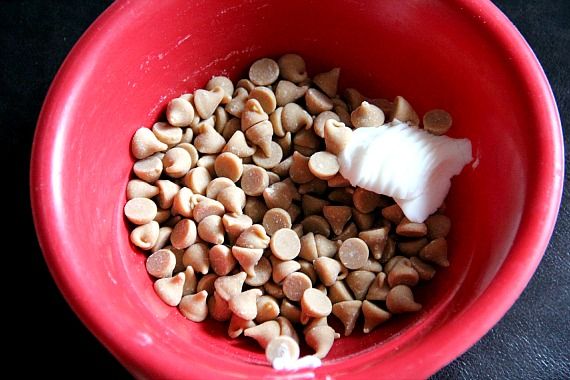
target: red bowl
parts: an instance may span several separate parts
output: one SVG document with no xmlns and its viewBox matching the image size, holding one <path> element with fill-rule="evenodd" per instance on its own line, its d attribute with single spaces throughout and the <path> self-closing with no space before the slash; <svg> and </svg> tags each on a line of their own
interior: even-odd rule
<svg viewBox="0 0 570 380">
<path fill-rule="evenodd" d="M 320 369 L 301 371 L 300 376 L 347 378 L 369 378 L 374 372 L 386 379 L 427 377 L 468 349 L 500 319 L 521 293 L 544 253 L 554 225 L 561 196 L 563 172 L 563 152 L 560 122 L 552 92 L 539 64 L 528 45 L 507 18 L 491 2 L 476 0 L 436 1 L 333 1 L 329 5 L 314 1 L 207 1 L 170 0 L 157 2 L 118 1 L 97 19 L 72 50 L 51 86 L 40 117 L 34 143 L 31 176 L 34 219 L 45 258 L 60 289 L 79 317 L 112 353 L 137 377 L 172 378 L 235 378 L 275 376 L 258 347 L 245 339 L 231 340 L 225 336 L 225 325 L 212 322 L 194 324 L 157 298 L 144 266 L 145 256 L 129 245 L 127 226 L 122 215 L 126 185 L 133 161 L 128 149 L 131 137 L 138 126 L 149 126 L 162 116 L 168 99 L 202 86 L 213 74 L 226 74 L 236 80 L 256 58 L 297 51 L 306 58 L 311 75 L 336 66 L 342 67 L 341 85 L 356 87 L 369 96 L 390 98 L 403 94 L 421 114 L 435 107 L 449 110 L 454 118 L 453 136 L 470 138 L 477 161 L 454 179 L 447 207 L 454 223 L 450 240 L 451 264 L 418 292 L 424 308 L 417 314 L 395 320 L 369 335 L 356 334 L 338 341 Z"/>
</svg>

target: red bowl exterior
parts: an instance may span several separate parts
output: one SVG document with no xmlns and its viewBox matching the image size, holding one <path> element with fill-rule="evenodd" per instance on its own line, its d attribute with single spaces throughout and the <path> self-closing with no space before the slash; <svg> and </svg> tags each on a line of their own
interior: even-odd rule
<svg viewBox="0 0 570 380">
<path fill-rule="evenodd" d="M 335 66 L 341 67 L 342 86 L 350 85 L 373 97 L 406 96 L 421 114 L 432 108 L 446 108 L 455 117 L 451 135 L 471 138 L 478 165 L 468 166 L 454 181 L 447 205 L 454 224 L 450 244 L 452 267 L 440 271 L 434 280 L 420 289 L 418 297 L 425 306 L 419 314 L 398 319 L 372 334 L 352 336 L 337 342 L 321 369 L 300 371 L 297 375 L 356 379 L 379 375 L 386 379 L 427 377 L 468 349 L 502 317 L 527 285 L 546 248 L 553 229 L 561 197 L 564 161 L 560 122 L 553 95 L 541 67 L 527 44 L 507 18 L 491 2 L 475 0 L 404 2 L 398 0 L 349 2 L 286 1 L 210 2 L 165 0 L 158 2 L 116 1 L 86 32 L 68 56 L 51 87 L 38 122 L 32 158 L 31 193 L 36 228 L 46 261 L 62 293 L 88 328 L 136 377 L 169 378 L 228 378 L 281 377 L 264 363 L 263 353 L 244 339 L 226 339 L 224 325 L 215 323 L 195 324 L 184 319 L 175 308 L 166 307 L 155 295 L 144 266 L 145 256 L 131 247 L 122 211 L 125 189 L 133 161 L 129 152 L 129 140 L 139 125 L 149 126 L 163 114 L 167 99 L 204 85 L 211 75 L 226 74 L 236 80 L 254 59 L 296 50 L 307 58 L 310 75 Z"/>
</svg>

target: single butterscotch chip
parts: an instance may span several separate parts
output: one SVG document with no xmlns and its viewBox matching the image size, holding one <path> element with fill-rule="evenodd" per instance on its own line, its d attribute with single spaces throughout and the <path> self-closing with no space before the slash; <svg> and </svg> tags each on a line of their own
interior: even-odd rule
<svg viewBox="0 0 570 380">
<path fill-rule="evenodd" d="M 300 301 L 303 295 L 305 290 L 312 287 L 312 282 L 310 278 L 305 274 L 300 272 L 295 272 L 288 275 L 283 281 L 283 291 L 285 295 L 289 300 L 294 301 Z"/>
<path fill-rule="evenodd" d="M 251 289 L 233 296 L 229 301 L 229 306 L 233 313 L 240 318 L 247 320 L 252 320 L 256 318 L 257 312 L 257 307 L 256 302 L 258 298 L 263 294 L 259 289 Z"/>
<path fill-rule="evenodd" d="M 276 94 L 268 87 L 259 86 L 252 89 L 249 94 L 249 99 L 256 99 L 259 103 L 266 114 L 270 114 L 275 111 L 277 105 Z"/>
<path fill-rule="evenodd" d="M 244 109 L 241 116 L 241 129 L 244 133 L 253 126 L 263 121 L 268 121 L 268 115 L 263 108 L 257 99 L 253 99 L 249 98 L 245 104 Z"/>
<path fill-rule="evenodd" d="M 338 241 L 334 241 L 330 240 L 324 236 L 316 233 L 315 238 L 315 244 L 317 252 L 318 257 L 334 257 L 338 251 L 340 244 Z"/>
<path fill-rule="evenodd" d="M 410 312 L 415 312 L 421 309 L 422 305 L 414 301 L 412 290 L 408 286 L 404 285 L 398 285 L 390 289 L 386 298 L 386 305 L 389 311 L 394 314 Z"/>
<path fill-rule="evenodd" d="M 249 78 L 255 85 L 260 86 L 265 86 L 270 85 L 277 80 L 280 72 L 278 63 L 273 60 L 269 58 L 263 58 L 256 61 L 250 66 L 249 73 Z"/>
<path fill-rule="evenodd" d="M 190 201 L 192 209 L 192 215 L 194 220 L 199 223 L 205 218 L 211 215 L 216 215 L 221 217 L 224 213 L 225 208 L 223 204 L 220 202 L 198 194 L 193 194 Z"/>
<path fill-rule="evenodd" d="M 317 317 L 326 317 L 331 313 L 332 309 L 332 304 L 326 295 L 317 289 L 313 288 L 307 288 L 303 293 L 301 300 L 301 307 L 302 313 L 312 318 Z"/>
<path fill-rule="evenodd" d="M 380 195 L 359 187 L 355 189 L 353 196 L 353 201 L 355 208 L 359 211 L 363 213 L 369 213 L 373 211 L 381 204 L 382 200 Z"/>
<path fill-rule="evenodd" d="M 424 114 L 423 123 L 424 129 L 431 133 L 435 135 L 442 135 L 448 132 L 452 125 L 452 119 L 451 115 L 447 112 L 443 110 L 439 109 L 433 109 Z"/>
<path fill-rule="evenodd" d="M 251 220 L 255 223 L 261 223 L 264 216 L 268 209 L 268 208 L 262 198 L 254 197 L 248 196 L 250 197 L 246 197 L 246 204 L 244 208 L 244 213 L 249 216 Z"/>
<path fill-rule="evenodd" d="M 344 206 L 333 206 L 327 205 L 322 208 L 323 215 L 329 223 L 335 235 L 341 234 L 343 229 L 346 224 L 352 217 L 352 212 L 350 207 Z"/>
<path fill-rule="evenodd" d="M 279 144 L 271 140 L 270 145 L 270 154 L 266 155 L 262 149 L 257 150 L 253 156 L 253 161 L 256 165 L 265 169 L 271 169 L 278 165 L 283 157 L 283 152 Z"/>
<path fill-rule="evenodd" d="M 266 257 L 261 257 L 257 263 L 253 268 L 254 275 L 246 277 L 245 284 L 252 286 L 261 286 L 267 283 L 271 277 L 272 269 L 270 261 Z"/>
<path fill-rule="evenodd" d="M 240 179 L 243 171 L 243 167 L 242 160 L 236 155 L 232 153 L 228 152 L 224 152 L 216 157 L 214 166 L 216 175 L 219 177 L 226 177 L 236 182 Z"/>
<path fill-rule="evenodd" d="M 255 267 L 261 258 L 263 254 L 263 249 L 257 248 L 247 248 L 233 245 L 232 250 L 232 254 L 239 263 L 248 276 L 255 276 Z"/>
<path fill-rule="evenodd" d="M 350 128 L 346 127 L 344 123 L 337 121 L 333 119 L 329 119 L 325 121 L 324 132 L 324 137 L 327 151 L 335 155 L 339 155 L 342 151 L 349 143 L 352 137 L 353 132 Z"/>
<path fill-rule="evenodd" d="M 328 296 L 333 304 L 344 301 L 349 301 L 354 299 L 345 284 L 342 280 L 338 280 L 328 288 Z"/>
<path fill-rule="evenodd" d="M 242 211 L 245 206 L 246 202 L 246 195 L 242 189 L 234 186 L 225 188 L 218 194 L 218 200 L 224 207 L 227 213 L 242 214 Z"/>
<path fill-rule="evenodd" d="M 362 305 L 362 301 L 356 300 L 349 301 L 344 301 L 336 303 L 332 307 L 332 312 L 343 324 L 345 328 L 345 336 L 349 336 L 354 329 L 357 320 L 360 314 L 361 307 Z"/>
<path fill-rule="evenodd" d="M 340 72 L 340 68 L 337 67 L 327 72 L 320 73 L 316 75 L 313 79 L 313 83 L 317 85 L 327 96 L 332 97 L 336 96 L 338 87 L 338 83 Z"/>
<path fill-rule="evenodd" d="M 386 279 L 387 275 L 383 272 L 381 272 L 376 275 L 376 279 L 371 284 L 366 295 L 366 299 L 372 301 L 382 301 L 386 300 L 387 295 L 390 289 Z"/>
<path fill-rule="evenodd" d="M 293 190 L 287 183 L 283 182 L 278 182 L 266 188 L 263 192 L 263 198 L 268 208 L 277 208 L 288 209 L 292 203 L 294 194 L 292 191 Z"/>
<path fill-rule="evenodd" d="M 164 227 L 160 227 L 158 237 L 156 241 L 149 251 L 153 252 L 153 253 L 165 247 L 170 241 L 170 237 L 172 230 L 172 228 L 165 226 Z"/>
<path fill-rule="evenodd" d="M 159 207 L 163 209 L 167 209 L 171 207 L 175 196 L 178 192 L 180 190 L 180 186 L 173 182 L 169 180 L 158 180 L 154 183 L 159 189 L 159 193 L 157 198 Z"/>
<path fill-rule="evenodd" d="M 226 104 L 232 99 L 232 95 L 234 91 L 234 86 L 232 81 L 228 77 L 222 76 L 214 76 L 207 82 L 206 87 L 205 85 L 206 90 L 212 90 L 216 87 L 221 87 L 224 91 L 224 95 L 221 102 L 222 104 Z"/>
<path fill-rule="evenodd" d="M 325 325 L 321 325 L 313 328 L 305 332 L 305 340 L 307 343 L 315 352 L 314 356 L 320 359 L 324 358 L 328 353 L 332 347 L 335 339 L 339 337 L 332 327 Z"/>
<path fill-rule="evenodd" d="M 420 279 L 426 281 L 432 279 L 436 272 L 435 268 L 431 265 L 425 262 L 417 257 L 411 257 L 410 260 L 412 266 L 418 274 Z"/>
<path fill-rule="evenodd" d="M 391 314 L 373 303 L 366 300 L 362 302 L 362 306 L 361 310 L 364 317 L 364 325 L 363 332 L 368 333 L 370 332 L 379 325 L 387 321 L 391 316 Z"/>
<path fill-rule="evenodd" d="M 326 286 L 331 286 L 337 281 L 339 273 L 341 272 L 341 264 L 337 260 L 327 257 L 319 257 L 313 261 L 313 265 L 318 276 L 322 283 Z"/>
<path fill-rule="evenodd" d="M 153 183 L 160 178 L 163 168 L 162 160 L 155 155 L 136 161 L 133 167 L 133 171 L 137 177 L 144 181 L 149 183 Z"/>
<path fill-rule="evenodd" d="M 156 216 L 157 212 L 157 207 L 155 203 L 151 200 L 147 198 L 134 198 L 129 200 L 124 207 L 124 212 L 125 216 L 129 219 L 129 221 L 137 225 L 141 225 L 146 224 L 154 220 Z"/>
<path fill-rule="evenodd" d="M 245 104 L 248 98 L 248 91 L 243 88 L 237 88 L 234 93 L 233 98 L 226 104 L 225 109 L 227 113 L 233 116 L 238 118 L 242 116 L 243 111 L 245 107 Z M 237 121 L 239 126 L 239 119 L 233 119 Z"/>
<path fill-rule="evenodd" d="M 407 237 L 424 237 L 427 233 L 427 226 L 423 223 L 418 223 L 412 222 L 405 217 L 401 221 L 396 228 L 396 234 Z"/>
<path fill-rule="evenodd" d="M 227 142 L 222 151 L 225 152 L 229 152 L 234 154 L 241 158 L 249 157 L 253 155 L 256 151 L 256 147 L 250 147 L 247 142 L 244 133 L 240 130 L 235 131 Z"/>
<path fill-rule="evenodd" d="M 273 255 L 271 255 L 270 260 L 273 268 L 272 279 L 276 284 L 280 284 L 288 275 L 299 270 L 300 269 L 300 265 L 297 261 L 293 260 L 286 260 L 284 261 L 279 259 Z"/>
<path fill-rule="evenodd" d="M 202 119 L 206 119 L 213 115 L 214 111 L 222 101 L 226 95 L 224 90 L 221 86 L 216 86 L 210 90 L 198 89 L 194 93 L 193 102 L 197 113 Z"/>
<path fill-rule="evenodd" d="M 180 273 L 173 277 L 163 278 L 156 280 L 154 284 L 154 288 L 157 294 L 164 302 L 170 306 L 176 306 L 180 303 L 182 296 L 185 277 L 184 273 Z"/>
<path fill-rule="evenodd" d="M 242 89 L 247 91 L 248 94 L 250 92 L 255 88 L 255 84 L 251 81 L 249 79 L 243 78 L 239 80 L 238 81 L 236 85 L 236 90 L 241 88 Z M 235 94 L 234 92 L 234 96 L 235 98 Z"/>
<path fill-rule="evenodd" d="M 313 154 L 309 160 L 308 166 L 311 173 L 316 177 L 325 180 L 327 180 L 333 177 L 339 172 L 340 166 L 337 157 L 331 153 L 325 151 L 321 151 Z"/>
<path fill-rule="evenodd" d="M 189 219 L 182 219 L 175 225 L 171 235 L 171 242 L 174 247 L 180 249 L 184 249 L 188 247 L 193 244 L 196 240 L 197 234 L 196 225 L 193 220 Z"/>
<path fill-rule="evenodd" d="M 152 276 L 157 278 L 161 278 L 170 277 L 172 274 L 176 264 L 176 259 L 174 254 L 171 250 L 165 249 L 160 249 L 149 256 L 146 261 L 146 269 L 148 273 Z"/>
<path fill-rule="evenodd" d="M 314 88 L 309 88 L 305 95 L 305 101 L 307 109 L 310 114 L 316 115 L 322 112 L 332 110 L 333 104 L 330 98 L 322 92 Z"/>
<path fill-rule="evenodd" d="M 359 270 L 348 273 L 346 278 L 346 282 L 349 287 L 353 292 L 354 296 L 357 300 L 363 300 L 366 296 L 369 289 L 373 282 L 376 278 L 376 274 L 368 271 Z"/>
<path fill-rule="evenodd" d="M 215 292 L 214 292 L 213 296 L 209 297 L 207 301 L 208 311 L 209 315 L 216 321 L 226 321 L 230 320 L 233 314 L 229 306 L 228 302 L 224 300 Z"/>
<path fill-rule="evenodd" d="M 174 197 L 171 210 L 171 215 L 180 215 L 189 219 L 192 215 L 192 211 L 193 205 L 191 201 L 193 194 L 191 190 L 186 187 L 182 187 Z"/>
<path fill-rule="evenodd" d="M 278 106 L 283 106 L 289 103 L 294 102 L 303 96 L 304 96 L 309 87 L 305 86 L 299 86 L 294 83 L 290 81 L 284 80 L 280 80 L 275 88 L 275 92 L 276 102 Z"/>
<path fill-rule="evenodd" d="M 408 123 L 412 126 L 419 126 L 420 121 L 419 117 L 408 101 L 404 97 L 400 96 L 396 96 L 394 100 L 394 108 L 392 114 L 392 118 L 399 121 Z"/>
<path fill-rule="evenodd" d="M 250 216 L 242 214 L 243 215 L 231 214 L 225 214 L 222 218 L 222 223 L 231 243 L 234 243 L 242 232 L 253 224 L 252 218 Z"/>
<path fill-rule="evenodd" d="M 257 315 L 255 319 L 255 323 L 263 323 L 267 321 L 276 319 L 279 314 L 280 310 L 279 304 L 275 298 L 269 295 L 263 295 L 257 299 Z"/>
<path fill-rule="evenodd" d="M 375 259 L 380 260 L 382 257 L 388 238 L 388 229 L 384 227 L 381 228 L 365 231 L 360 232 L 358 236 L 366 243 L 369 249 Z"/>
<path fill-rule="evenodd" d="M 156 137 L 162 142 L 168 145 L 174 145 L 180 143 L 182 138 L 183 132 L 181 128 L 176 127 L 164 122 L 158 122 L 153 125 L 152 130 Z"/>
<path fill-rule="evenodd" d="M 219 177 L 221 178 L 216 178 L 211 181 L 207 186 L 206 191 L 206 197 L 217 200 L 218 195 L 220 191 L 228 187 L 234 187 L 235 183 L 231 179 L 223 177 Z"/>
<path fill-rule="evenodd" d="M 445 238 L 438 238 L 433 240 L 428 244 L 420 251 L 418 256 L 422 259 L 427 261 L 432 262 L 440 266 L 445 267 L 449 266 L 449 261 L 447 257 L 447 253 L 448 249 L 447 242 Z"/>
<path fill-rule="evenodd" d="M 279 68 L 281 76 L 285 79 L 290 81 L 294 83 L 299 83 L 306 80 L 308 76 L 306 69 L 306 65 L 304 59 L 300 56 L 296 54 L 289 53 L 284 55 L 279 58 L 278 63 Z"/>
<path fill-rule="evenodd" d="M 313 122 L 313 129 L 316 135 L 322 138 L 324 138 L 324 132 L 325 122 L 330 119 L 340 122 L 340 118 L 339 117 L 335 112 L 329 111 L 325 111 L 317 115 Z"/>
<path fill-rule="evenodd" d="M 307 129 L 312 127 L 313 121 L 311 115 L 300 106 L 295 103 L 287 103 L 283 108 L 281 118 L 281 122 L 283 129 L 287 132 L 295 133 L 302 129 Z"/>
<path fill-rule="evenodd" d="M 163 162 L 164 170 L 169 177 L 178 178 L 182 177 L 191 169 L 192 160 L 188 152 L 182 148 L 176 147 L 168 150 L 165 154 L 162 160 Z"/>
<path fill-rule="evenodd" d="M 192 104 L 187 100 L 181 97 L 170 100 L 168 104 L 166 112 L 166 117 L 168 121 L 172 126 L 179 127 L 186 127 L 190 125 L 194 117 L 195 112 Z"/>
<path fill-rule="evenodd" d="M 300 352 L 298 341 L 295 341 L 291 336 L 286 336 L 282 334 L 282 335 L 274 338 L 269 342 L 265 348 L 265 353 L 267 360 L 272 364 L 276 358 L 282 358 L 286 360 L 295 361 L 299 358 Z"/>
<path fill-rule="evenodd" d="M 279 208 L 273 208 L 268 210 L 263 217 L 263 222 L 262 224 L 266 231 L 269 236 L 271 236 L 280 229 L 285 228 L 289 229 L 292 225 L 292 219 L 290 215 L 286 210 Z"/>
<path fill-rule="evenodd" d="M 369 127 L 377 127 L 383 125 L 385 119 L 384 112 L 379 108 L 374 105 L 365 101 L 351 113 L 351 121 L 352 125 L 356 128 Z"/>
<path fill-rule="evenodd" d="M 260 196 L 269 185 L 269 178 L 265 169 L 252 165 L 244 165 L 243 172 L 241 180 L 241 187 L 246 195 L 253 196 Z"/>
<path fill-rule="evenodd" d="M 330 227 L 327 221 L 322 216 L 316 215 L 310 215 L 304 219 L 301 223 L 304 231 L 322 235 L 326 237 L 330 236 Z"/>
<path fill-rule="evenodd" d="M 231 249 L 225 245 L 217 244 L 210 248 L 208 256 L 210 265 L 215 273 L 220 276 L 224 276 L 230 273 L 236 265 L 236 261 L 231 252 Z"/>
<path fill-rule="evenodd" d="M 192 169 L 184 176 L 183 181 L 184 185 L 191 189 L 194 194 L 206 194 L 207 187 L 211 180 L 211 176 L 207 169 L 203 167 L 196 167 Z"/>
<path fill-rule="evenodd" d="M 216 292 L 223 300 L 228 301 L 237 294 L 241 293 L 244 282 L 247 276 L 246 272 L 240 272 L 236 274 L 231 276 L 222 276 L 216 278 L 213 284 Z"/>
<path fill-rule="evenodd" d="M 318 254 L 317 250 L 315 237 L 312 232 L 307 232 L 309 233 L 303 235 L 300 239 L 300 243 L 301 245 L 299 257 L 300 257 L 310 262 L 318 258 Z"/>
<path fill-rule="evenodd" d="M 361 231 L 370 229 L 373 227 L 375 220 L 376 213 L 372 212 L 368 213 L 364 213 L 359 211 L 355 208 L 353 208 L 352 211 L 352 216 L 354 221 L 358 227 Z"/>
<path fill-rule="evenodd" d="M 207 299 L 208 293 L 205 289 L 200 292 L 192 295 L 187 295 L 183 297 L 178 306 L 182 314 L 188 319 L 195 322 L 202 322 L 207 318 L 208 314 Z"/>
<path fill-rule="evenodd" d="M 209 250 L 207 245 L 200 242 L 198 242 L 191 245 L 185 250 L 182 258 L 183 264 L 186 267 L 191 266 L 196 273 L 200 273 L 204 275 L 208 273 L 210 265 L 209 260 Z"/>
<path fill-rule="evenodd" d="M 197 230 L 199 237 L 203 240 L 210 243 L 215 244 L 222 244 L 224 241 L 224 230 L 221 217 L 217 215 L 209 215 L 201 220 L 198 225 Z"/>
<path fill-rule="evenodd" d="M 451 227 L 451 223 L 450 218 L 446 216 L 441 214 L 435 214 L 428 217 L 424 223 L 426 224 L 428 232 L 428 239 L 433 240 L 439 238 L 443 238 L 447 237 Z"/>
<path fill-rule="evenodd" d="M 213 154 L 220 153 L 226 144 L 226 140 L 215 130 L 214 126 L 207 124 L 202 124 L 199 126 L 198 135 L 194 139 L 194 146 L 200 153 L 205 154 Z"/>
<path fill-rule="evenodd" d="M 395 264 L 388 274 L 387 278 L 389 286 L 393 287 L 397 285 L 407 285 L 411 287 L 415 286 L 419 281 L 419 276 L 418 272 L 414 269 L 409 259 L 402 259 Z"/>
<path fill-rule="evenodd" d="M 339 249 L 339 258 L 341 262 L 346 268 L 354 270 L 354 269 L 358 269 L 365 265 L 368 259 L 369 255 L 369 251 L 368 247 L 365 242 L 361 239 L 357 238 L 350 238 L 343 242 Z"/>
<path fill-rule="evenodd" d="M 244 331 L 244 335 L 252 338 L 256 340 L 261 347 L 265 349 L 272 340 L 279 337 L 280 331 L 280 324 L 276 321 L 272 320 L 264 322 L 259 325 L 255 326 L 249 328 Z"/>
</svg>

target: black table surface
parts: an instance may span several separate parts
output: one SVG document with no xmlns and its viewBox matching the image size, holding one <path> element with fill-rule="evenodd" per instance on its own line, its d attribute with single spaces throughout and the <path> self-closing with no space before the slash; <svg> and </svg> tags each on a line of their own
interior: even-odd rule
<svg viewBox="0 0 570 380">
<path fill-rule="evenodd" d="M 30 359 L 30 366 L 17 367 L 21 375 L 39 372 L 45 376 L 77 377 L 76 368 L 83 368 L 89 376 L 97 377 L 128 378 L 129 374 L 80 322 L 67 305 L 50 276 L 41 254 L 33 228 L 28 191 L 29 159 L 36 121 L 48 87 L 62 61 L 80 36 L 90 24 L 111 2 L 107 0 L 79 1 L 36 0 L 14 1 L 0 0 L 0 122 L 1 140 L 8 153 L 3 155 L 9 176 L 3 178 L 9 193 L 5 201 L 9 210 L 5 217 L 14 218 L 16 229 L 13 236 L 21 236 L 17 240 L 4 238 L 5 252 L 0 255 L 6 257 L 17 255 L 18 269 L 4 267 L 4 274 L 16 274 L 15 280 L 27 283 L 27 288 L 4 281 L 4 288 L 13 288 L 8 293 L 16 298 L 17 311 L 10 313 L 17 321 L 15 326 L 5 324 L 3 330 L 16 329 L 18 344 L 23 350 L 16 350 L 11 354 Z M 436 374 L 432 379 L 570 379 L 570 192 L 567 174 L 560 213 L 550 244 L 536 273 L 520 298 L 502 320 L 471 349 Z M 506 14 L 519 29 L 535 52 L 543 66 L 557 99 L 564 131 L 566 174 L 569 170 L 570 100 L 570 0 L 494 0 L 495 4 Z"/>
</svg>

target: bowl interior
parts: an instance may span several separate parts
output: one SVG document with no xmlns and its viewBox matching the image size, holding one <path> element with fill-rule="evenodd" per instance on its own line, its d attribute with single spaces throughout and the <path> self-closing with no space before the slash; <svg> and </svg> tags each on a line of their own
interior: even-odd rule
<svg viewBox="0 0 570 380">
<path fill-rule="evenodd" d="M 480 298 L 506 262 L 520 260 L 521 265 L 529 263 L 512 246 L 530 209 L 529 203 L 540 191 L 536 158 L 544 156 L 545 145 L 536 143 L 543 133 L 533 125 L 540 112 L 528 90 L 529 82 L 509 61 L 510 53 L 483 22 L 496 23 L 501 21 L 477 18 L 469 7 L 462 8 L 453 2 L 335 1 L 334 6 L 296 0 L 287 2 L 165 1 L 157 4 L 118 2 L 98 23 L 99 30 L 89 32 L 74 51 L 51 94 L 48 109 L 58 110 L 44 115 L 42 123 L 53 125 L 37 137 L 42 144 L 51 144 L 42 162 L 34 163 L 51 177 L 36 180 L 50 184 L 36 203 L 53 217 L 49 226 L 38 226 L 49 246 L 48 263 L 71 304 L 89 326 L 132 372 L 142 375 L 186 376 L 202 369 L 229 376 L 270 374 L 261 349 L 246 339 L 231 340 L 225 336 L 226 324 L 210 322 L 195 325 L 158 299 L 144 265 L 145 255 L 131 247 L 122 210 L 133 160 L 128 149 L 134 130 L 162 118 L 168 99 L 203 86 L 212 75 L 228 74 L 233 80 L 245 76 L 249 64 L 258 58 L 296 52 L 305 57 L 310 76 L 337 66 L 341 68 L 341 87 L 353 86 L 369 97 L 405 96 L 421 115 L 434 107 L 448 110 L 455 120 L 450 136 L 470 138 L 476 161 L 455 178 L 446 204 L 453 223 L 449 244 L 451 267 L 439 270 L 435 278 L 421 287 L 416 295 L 424 308 L 417 314 L 397 318 L 368 335 L 357 333 L 336 342 L 321 371 L 358 374 L 372 367 L 378 370 L 398 369 L 397 375 L 428 375 L 454 357 L 438 358 L 436 340 Z M 468 336 L 464 345 L 455 349 L 456 356 L 481 336 Z M 430 363 L 413 363 L 417 355 L 424 355 Z"/>
</svg>

